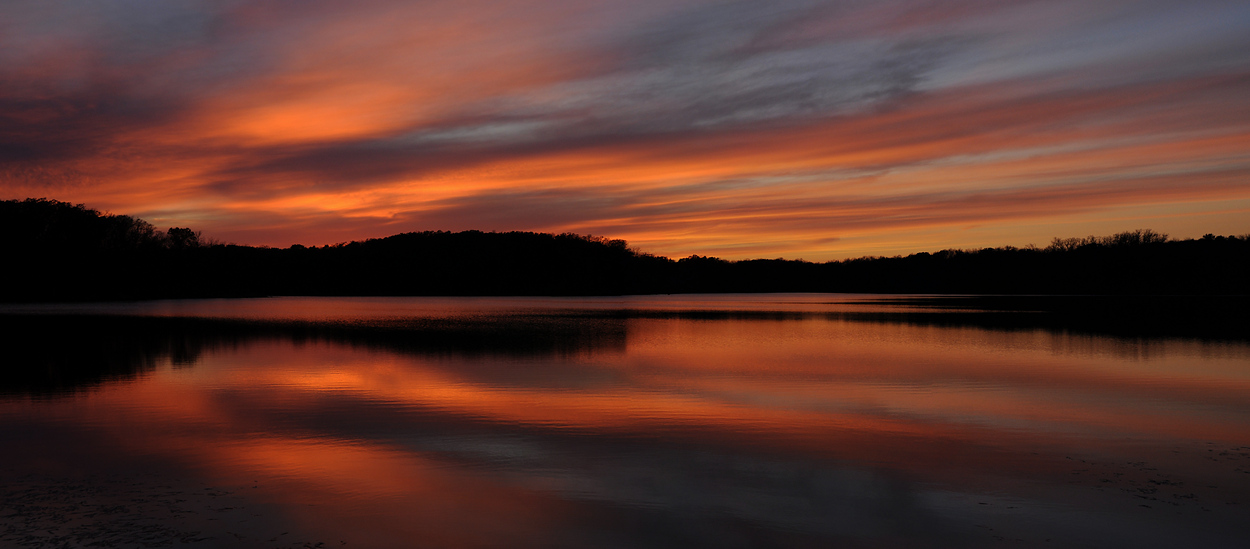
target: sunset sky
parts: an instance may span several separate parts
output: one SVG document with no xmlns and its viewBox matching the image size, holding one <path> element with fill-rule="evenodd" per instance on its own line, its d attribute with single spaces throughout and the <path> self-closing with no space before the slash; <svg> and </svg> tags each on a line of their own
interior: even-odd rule
<svg viewBox="0 0 1250 549">
<path fill-rule="evenodd" d="M 959 247 L 1046 244 L 1052 238 L 1149 228 L 1178 237 L 1250 233 L 1250 1 L 856 0 L 828 2 L 810 0 L 353 1 L 6 0 L 0 4 L 0 199 L 47 197 L 143 218 L 160 227 L 189 226 L 222 241 L 256 245 L 326 244 L 420 230 L 522 230 L 603 235 L 660 255 L 832 259 Z"/>
</svg>

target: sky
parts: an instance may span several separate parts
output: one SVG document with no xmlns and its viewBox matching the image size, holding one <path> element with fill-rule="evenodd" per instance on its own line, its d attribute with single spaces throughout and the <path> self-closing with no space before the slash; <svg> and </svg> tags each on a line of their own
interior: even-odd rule
<svg viewBox="0 0 1250 549">
<path fill-rule="evenodd" d="M 146 219 L 159 227 L 188 226 L 220 241 L 254 245 L 319 245 L 427 230 L 571 232 L 626 239 L 632 246 L 658 255 L 825 260 L 987 246 L 1046 244 L 1052 239 L 1148 228 L 1179 238 L 1250 231 L 1250 2 L 1193 0 L 756 0 L 301 1 L 7 0 L 0 4 L 0 199 L 46 197 Z"/>
</svg>

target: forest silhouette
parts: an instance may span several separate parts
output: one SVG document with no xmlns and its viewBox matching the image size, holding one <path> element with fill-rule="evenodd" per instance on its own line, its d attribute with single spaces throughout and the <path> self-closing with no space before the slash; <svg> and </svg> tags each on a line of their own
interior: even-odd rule
<svg viewBox="0 0 1250 549">
<path fill-rule="evenodd" d="M 190 228 L 176 227 L 163 231 L 138 218 L 110 214 L 51 199 L 0 200 L 0 252 L 4 259 L 7 283 L 0 287 L 0 300 L 10 302 L 73 301 L 304 295 L 308 296 L 529 295 L 567 296 L 684 293 L 830 292 L 969 294 L 1244 295 L 1250 264 L 1250 235 L 1176 240 L 1150 230 L 1134 230 L 1103 237 L 1055 238 L 1047 247 L 1005 247 L 916 253 L 907 256 L 862 258 L 820 263 L 780 259 L 726 260 L 695 255 L 675 260 L 638 251 L 624 241 L 592 236 L 525 232 L 425 231 L 325 246 L 260 247 L 215 243 Z"/>
</svg>

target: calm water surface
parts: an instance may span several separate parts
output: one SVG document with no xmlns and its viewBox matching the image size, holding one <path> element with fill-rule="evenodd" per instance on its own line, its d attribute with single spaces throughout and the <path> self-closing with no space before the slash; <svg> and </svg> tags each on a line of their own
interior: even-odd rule
<svg viewBox="0 0 1250 549">
<path fill-rule="evenodd" d="M 1243 340 L 1109 335 L 1002 317 L 983 308 L 865 296 L 769 295 L 567 299 L 497 298 L 286 298 L 79 305 L 3 306 L 5 349 L 0 401 L 0 546 L 7 547 L 432 547 L 1244 547 L 1250 533 L 1250 344 Z"/>
</svg>

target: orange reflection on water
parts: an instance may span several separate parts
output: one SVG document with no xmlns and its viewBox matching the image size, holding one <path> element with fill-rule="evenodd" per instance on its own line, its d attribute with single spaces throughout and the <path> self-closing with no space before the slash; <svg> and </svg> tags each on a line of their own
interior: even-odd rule
<svg viewBox="0 0 1250 549">
<path fill-rule="evenodd" d="M 889 461 L 895 446 L 866 456 L 864 444 L 829 444 L 836 439 L 904 439 L 909 444 L 1042 444 L 1116 434 L 1183 440 L 1218 440 L 1250 443 L 1247 408 L 1238 396 L 1250 393 L 1244 374 L 1228 377 L 1241 358 L 1207 359 L 1196 369 L 1189 349 L 1148 359 L 1056 353 L 1043 333 L 995 333 L 978 330 L 828 321 L 736 321 L 630 320 L 627 352 L 529 360 L 407 356 L 321 344 L 295 345 L 279 342 L 252 346 L 222 365 L 215 356 L 187 374 L 168 379 L 205 383 L 252 402 L 260 409 L 314 413 L 323 399 L 334 398 L 417 413 L 460 418 L 473 422 L 550 430 L 635 436 L 693 436 L 720 439 L 745 438 L 802 453 Z M 166 419 L 254 422 L 253 418 L 233 418 L 230 408 L 213 409 L 191 386 L 141 389 L 124 397 L 137 409 L 160 409 Z M 264 432 L 274 425 L 248 425 L 248 431 Z"/>
<path fill-rule="evenodd" d="M 939 512 L 916 502 L 942 494 L 995 494 L 1042 509 L 1077 508 L 1134 517 L 1139 491 L 1181 481 L 1208 501 L 1250 492 L 1250 483 L 1213 453 L 1250 445 L 1250 352 L 1244 343 L 1124 339 L 965 327 L 853 321 L 834 316 L 692 319 L 661 316 L 621 320 L 624 344 L 548 353 L 465 353 L 324 340 L 253 339 L 207 351 L 192 367 L 163 367 L 130 381 L 107 384 L 80 397 L 39 404 L 39 419 L 49 425 L 84 425 L 112 451 L 124 456 L 154 456 L 218 483 L 238 483 L 257 508 L 276 507 L 303 530 L 329 538 L 351 532 L 354 543 L 398 548 L 419 538 L 437 546 L 499 546 L 501 538 L 545 546 L 589 523 L 605 527 L 638 513 L 681 508 L 680 501 L 723 490 L 739 520 L 785 521 L 794 511 L 759 503 L 795 497 L 788 475 L 866 475 L 874 480 L 863 494 L 834 481 L 832 500 L 875 501 L 900 488 L 906 505 L 875 510 L 886 515 Z M 4 400 L 0 417 L 18 417 L 32 404 Z M 830 511 L 817 505 L 809 529 Z M 315 308 L 287 311 L 317 315 Z M 1126 463 L 1149 463 L 1129 471 Z"/>
</svg>

